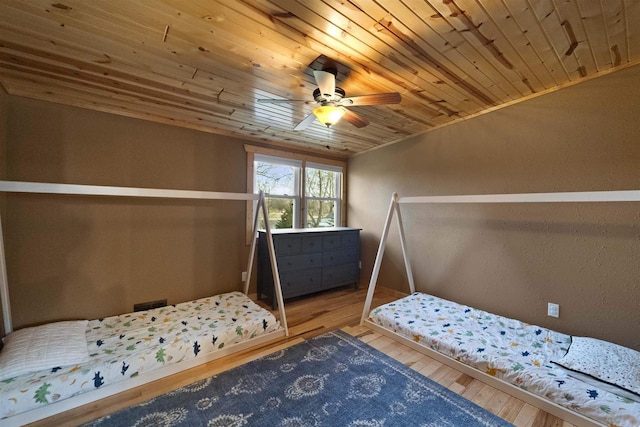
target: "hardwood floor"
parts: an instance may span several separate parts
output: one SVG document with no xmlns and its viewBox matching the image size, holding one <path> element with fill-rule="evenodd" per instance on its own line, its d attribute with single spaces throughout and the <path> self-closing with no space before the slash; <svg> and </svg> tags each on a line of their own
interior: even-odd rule
<svg viewBox="0 0 640 427">
<path fill-rule="evenodd" d="M 340 328 L 417 371 L 519 427 L 572 427 L 573 425 L 538 409 L 397 342 L 359 325 L 367 289 L 343 289 L 318 294 L 313 296 L 290 301 L 286 305 L 290 336 L 277 342 L 225 357 L 183 372 L 71 410 L 31 424 L 33 426 L 76 426 L 128 406 L 139 403 L 185 385 L 248 362 L 281 348 L 285 348 L 322 333 Z M 373 307 L 396 299 L 403 294 L 383 288 L 377 288 Z"/>
</svg>

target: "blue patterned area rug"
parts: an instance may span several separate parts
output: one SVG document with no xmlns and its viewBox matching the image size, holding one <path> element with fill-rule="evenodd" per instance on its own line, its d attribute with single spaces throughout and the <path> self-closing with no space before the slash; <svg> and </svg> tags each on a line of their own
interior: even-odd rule
<svg viewBox="0 0 640 427">
<path fill-rule="evenodd" d="M 88 426 L 234 426 L 332 427 L 343 426 L 371 427 L 408 426 L 431 427 L 511 426 L 507 422 L 347 334 L 340 331 L 325 334 L 204 380 L 194 383 L 141 404 L 124 409 L 92 422 Z"/>
</svg>

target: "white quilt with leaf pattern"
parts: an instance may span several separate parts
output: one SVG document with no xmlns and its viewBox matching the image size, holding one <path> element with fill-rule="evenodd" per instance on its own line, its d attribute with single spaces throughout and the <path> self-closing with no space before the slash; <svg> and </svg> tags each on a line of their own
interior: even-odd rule
<svg viewBox="0 0 640 427">
<path fill-rule="evenodd" d="M 41 371 L 13 378 L 0 382 L 0 418 L 4 418 L 121 381 L 181 361 L 189 360 L 260 335 L 280 329 L 279 323 L 271 313 L 259 306 L 241 292 L 232 292 L 165 307 L 89 321 L 86 336 L 90 359 L 87 363 Z"/>
<path fill-rule="evenodd" d="M 623 426 L 640 427 L 640 403 L 616 395 L 571 377 L 549 361 L 561 359 L 569 347 L 571 336 L 493 314 L 429 295 L 417 292 L 394 302 L 386 304 L 372 310 L 369 320 L 392 331 L 488 374 L 499 378 L 530 392 L 541 396 L 610 427 Z"/>
</svg>

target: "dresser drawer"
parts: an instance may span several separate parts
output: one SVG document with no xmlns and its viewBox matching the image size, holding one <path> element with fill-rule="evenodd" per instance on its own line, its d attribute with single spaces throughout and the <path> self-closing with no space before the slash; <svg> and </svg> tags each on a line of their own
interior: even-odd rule
<svg viewBox="0 0 640 427">
<path fill-rule="evenodd" d="M 311 252 L 318 252 L 322 251 L 322 236 L 306 236 L 302 238 L 302 252 L 308 253 Z"/>
<path fill-rule="evenodd" d="M 322 259 L 322 253 L 309 253 L 307 254 L 294 255 L 284 256 L 278 256 L 277 261 L 279 271 L 283 272 L 288 271 L 300 269 L 320 267 Z"/>
<path fill-rule="evenodd" d="M 338 248 L 342 246 L 342 236 L 338 233 L 332 233 L 331 235 L 325 236 L 322 237 L 322 245 L 323 251 L 325 251 Z"/>
<path fill-rule="evenodd" d="M 353 283 L 357 283 L 359 279 L 359 270 L 358 263 L 353 263 L 351 264 L 345 264 L 332 267 L 323 268 L 322 273 L 322 287 L 327 288 L 344 284 Z"/>
<path fill-rule="evenodd" d="M 343 247 L 349 247 L 358 246 L 360 241 L 359 234 L 359 232 L 346 232 L 341 234 L 343 235 L 342 236 L 341 243 Z"/>
<path fill-rule="evenodd" d="M 279 237 L 275 241 L 275 248 L 277 256 L 284 255 L 295 254 L 302 252 L 302 238 L 298 236 Z"/>
<path fill-rule="evenodd" d="M 315 292 L 318 290 L 321 285 L 322 279 L 322 273 L 320 268 L 311 269 L 282 273 L 281 280 L 283 298 L 293 297 Z"/>
<path fill-rule="evenodd" d="M 323 267 L 339 265 L 358 261 L 358 253 L 350 249 L 339 249 L 326 252 L 322 254 L 322 265 Z"/>
</svg>

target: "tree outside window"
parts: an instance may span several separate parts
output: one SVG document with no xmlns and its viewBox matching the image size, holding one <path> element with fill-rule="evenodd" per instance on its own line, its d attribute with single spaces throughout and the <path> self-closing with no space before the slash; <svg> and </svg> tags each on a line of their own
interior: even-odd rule
<svg viewBox="0 0 640 427">
<path fill-rule="evenodd" d="M 340 197 L 338 197 L 340 190 L 341 173 L 337 171 L 308 166 L 305 171 L 306 195 L 306 227 L 332 227 L 340 223 L 339 216 Z"/>
<path fill-rule="evenodd" d="M 301 162 L 267 156 L 256 155 L 254 163 L 254 172 L 255 188 L 265 193 L 266 204 L 270 227 L 275 228 L 289 228 L 296 227 L 298 222 L 295 213 L 299 204 L 299 186 Z M 264 228 L 264 222 L 261 218 L 259 227 Z"/>
</svg>

